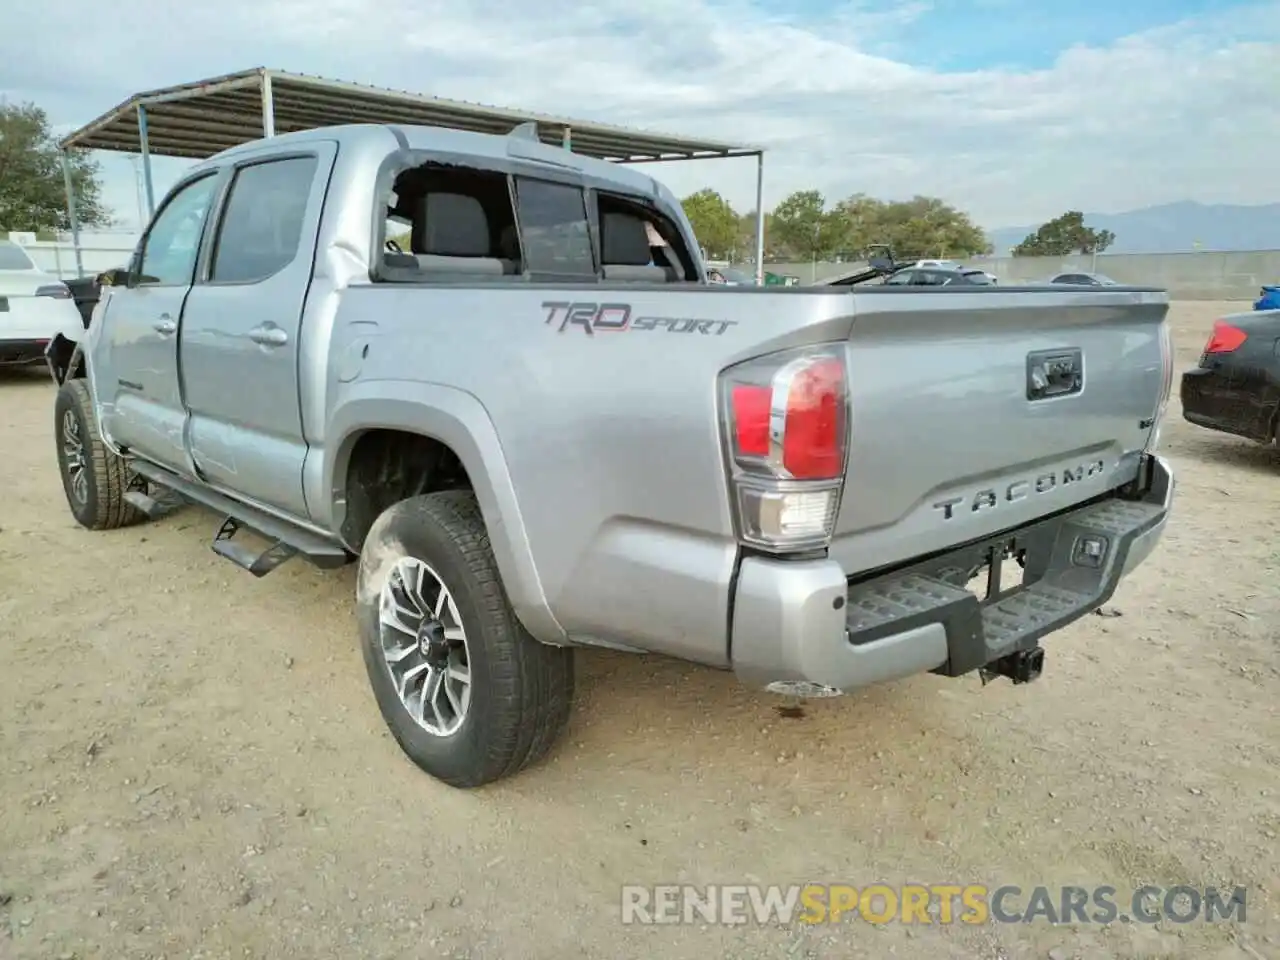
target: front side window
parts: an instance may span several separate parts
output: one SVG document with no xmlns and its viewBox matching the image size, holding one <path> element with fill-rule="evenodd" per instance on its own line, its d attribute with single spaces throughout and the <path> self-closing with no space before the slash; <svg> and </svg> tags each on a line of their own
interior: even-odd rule
<svg viewBox="0 0 1280 960">
<path fill-rule="evenodd" d="M 185 285 L 191 284 L 203 229 L 218 178 L 211 172 L 181 188 L 157 215 L 144 241 L 137 280 L 138 284 Z"/>
<path fill-rule="evenodd" d="M 597 275 L 583 189 L 577 187 L 520 177 L 516 181 L 520 226 L 526 269 L 531 272 L 591 276 Z"/>
<path fill-rule="evenodd" d="M 318 161 L 313 155 L 255 163 L 236 171 L 218 233 L 210 276 L 212 282 L 252 283 L 272 276 L 293 261 L 299 250 L 305 216 Z"/>
</svg>

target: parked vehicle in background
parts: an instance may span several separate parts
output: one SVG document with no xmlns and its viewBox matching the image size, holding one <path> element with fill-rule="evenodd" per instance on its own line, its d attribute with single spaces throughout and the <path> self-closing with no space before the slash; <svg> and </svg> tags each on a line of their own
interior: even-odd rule
<svg viewBox="0 0 1280 960">
<path fill-rule="evenodd" d="M 1066 272 L 1058 274 L 1049 283 L 1096 287 L 1105 286 L 1118 286 L 1117 282 L 1101 273 L 1091 272 Z"/>
<path fill-rule="evenodd" d="M 755 276 L 747 271 L 720 265 L 707 265 L 707 278 L 709 283 L 730 286 L 753 286 L 757 285 Z M 799 278 L 765 271 L 763 278 L 763 286 L 793 286 L 799 284 Z"/>
<path fill-rule="evenodd" d="M 923 269 L 939 269 L 949 271 L 971 272 L 976 269 L 968 266 L 958 261 L 947 259 L 921 259 L 909 264 L 903 264 L 903 266 L 911 266 Z M 997 276 L 987 271 L 977 271 L 984 274 L 993 285 L 999 282 Z"/>
<path fill-rule="evenodd" d="M 913 265 L 905 267 L 897 267 L 887 274 L 862 269 L 817 281 L 816 286 L 855 286 L 870 283 L 878 278 L 884 285 L 896 287 L 995 286 L 995 281 L 984 271 L 975 268 L 921 267 Z"/>
<path fill-rule="evenodd" d="M 918 266 L 899 271 L 886 278 L 885 284 L 891 286 L 946 286 L 950 285 L 965 286 L 971 285 L 986 286 L 995 285 L 991 277 L 984 271 L 978 269 L 961 267 L 957 268 L 929 267 L 922 268 Z"/>
<path fill-rule="evenodd" d="M 1160 540 L 1173 498 L 1173 475 L 1153 447 L 1174 373 L 1164 293 L 1127 288 L 1090 294 L 972 288 L 968 297 L 915 288 L 712 288 L 678 198 L 639 171 L 554 148 L 521 131 L 505 137 L 428 127 L 359 125 L 322 128 L 244 144 L 190 167 L 155 212 L 131 269 L 117 276 L 63 372 L 54 408 L 58 465 L 71 514 L 87 529 L 116 528 L 161 514 L 169 491 L 222 513 L 213 551 L 258 577 L 298 554 L 325 568 L 358 561 L 354 602 L 363 657 L 378 708 L 408 757 L 444 782 L 468 788 L 512 774 L 544 755 L 567 723 L 574 691 L 574 646 L 663 654 L 731 671 L 758 690 L 822 697 L 921 672 L 1033 681 L 1043 669 L 1042 639 L 1100 606 Z M 408 250 L 388 237 L 398 218 L 411 224 Z"/>
<path fill-rule="evenodd" d="M 44 362 L 46 346 L 59 335 L 71 342 L 79 341 L 83 333 L 83 325 L 68 286 L 57 278 L 38 269 L 22 247 L 7 240 L 0 240 L 0 365 L 23 365 Z"/>
<path fill-rule="evenodd" d="M 756 277 L 731 267 L 707 267 L 707 278 L 710 283 L 732 286 L 756 286 Z"/>
<path fill-rule="evenodd" d="M 1265 285 L 1261 287 L 1259 299 L 1254 303 L 1253 308 L 1256 311 L 1271 310 L 1280 310 L 1280 285 Z"/>
<path fill-rule="evenodd" d="M 1182 374 L 1180 393 L 1184 419 L 1199 426 L 1269 444 L 1277 442 L 1280 428 L 1280 311 L 1260 311 L 1234 314 L 1216 321 L 1196 367 Z"/>
</svg>

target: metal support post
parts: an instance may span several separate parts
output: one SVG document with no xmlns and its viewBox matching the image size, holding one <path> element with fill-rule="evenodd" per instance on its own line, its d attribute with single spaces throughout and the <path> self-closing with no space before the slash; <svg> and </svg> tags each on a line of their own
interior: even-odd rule
<svg viewBox="0 0 1280 960">
<path fill-rule="evenodd" d="M 759 152 L 757 156 L 756 208 L 757 214 L 755 251 L 756 265 L 756 281 L 761 287 L 764 283 L 764 235 L 765 213 L 763 206 L 763 152 Z"/>
<path fill-rule="evenodd" d="M 272 77 L 270 73 L 262 73 L 261 94 L 263 133 L 264 138 L 274 137 L 275 131 L 274 105 L 272 83 Z"/>
<path fill-rule="evenodd" d="M 155 210 L 154 194 L 149 146 L 149 135 L 146 108 L 140 104 L 137 109 L 140 151 L 147 204 L 148 217 L 154 216 Z M 142 224 L 139 228 L 144 228 L 146 224 Z"/>
<path fill-rule="evenodd" d="M 72 233 L 73 247 L 77 273 L 77 277 L 84 277 L 80 239 L 80 228 L 69 156 L 66 150 L 60 150 L 60 156 L 66 195 L 67 210 Z"/>
</svg>

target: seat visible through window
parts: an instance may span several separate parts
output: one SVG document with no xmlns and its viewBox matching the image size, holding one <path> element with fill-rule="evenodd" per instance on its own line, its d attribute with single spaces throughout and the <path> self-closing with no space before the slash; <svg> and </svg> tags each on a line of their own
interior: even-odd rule
<svg viewBox="0 0 1280 960">
<path fill-rule="evenodd" d="M 499 276 L 518 272 L 518 248 L 514 258 L 494 257 L 493 237 L 483 204 L 475 197 L 462 193 L 430 192 L 423 199 L 411 233 L 412 250 L 419 268 L 428 271 L 461 272 Z"/>
<path fill-rule="evenodd" d="M 640 217 L 629 213 L 610 211 L 603 213 L 601 219 L 601 235 L 603 274 L 606 280 L 665 282 L 676 279 L 675 270 L 655 265 L 645 223 Z"/>
</svg>

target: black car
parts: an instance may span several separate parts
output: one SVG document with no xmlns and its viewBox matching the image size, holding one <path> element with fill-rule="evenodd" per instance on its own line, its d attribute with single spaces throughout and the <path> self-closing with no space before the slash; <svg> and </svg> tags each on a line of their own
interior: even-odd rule
<svg viewBox="0 0 1280 960">
<path fill-rule="evenodd" d="M 1197 367 L 1183 374 L 1180 392 L 1184 418 L 1192 424 L 1265 443 L 1276 442 L 1280 405 L 1280 310 L 1235 315 L 1216 321 Z"/>
<path fill-rule="evenodd" d="M 994 283 L 988 274 L 975 268 L 907 267 L 892 274 L 884 281 L 886 285 L 901 286 L 946 286 L 950 285 L 963 286 L 975 285 L 982 286 L 990 286 Z"/>
</svg>

